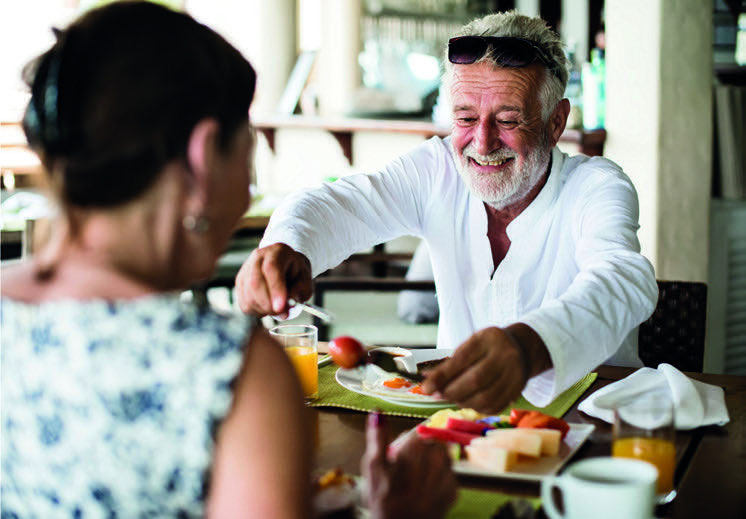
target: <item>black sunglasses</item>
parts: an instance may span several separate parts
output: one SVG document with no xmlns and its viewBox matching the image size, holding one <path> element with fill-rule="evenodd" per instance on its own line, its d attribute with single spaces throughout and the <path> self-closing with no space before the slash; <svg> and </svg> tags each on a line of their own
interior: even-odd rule
<svg viewBox="0 0 746 519">
<path fill-rule="evenodd" d="M 506 67 L 517 68 L 528 66 L 538 58 L 555 76 L 559 78 L 556 64 L 553 63 L 536 43 L 530 40 L 514 37 L 472 36 L 462 36 L 449 39 L 448 45 L 448 58 L 451 63 L 458 64 L 471 64 L 483 57 L 490 46 L 494 49 L 494 59 L 501 65 Z"/>
</svg>

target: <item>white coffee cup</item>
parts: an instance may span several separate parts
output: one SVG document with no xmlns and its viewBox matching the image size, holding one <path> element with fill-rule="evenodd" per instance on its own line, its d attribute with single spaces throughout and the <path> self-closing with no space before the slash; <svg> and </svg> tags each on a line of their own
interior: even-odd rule
<svg viewBox="0 0 746 519">
<path fill-rule="evenodd" d="M 542 505 L 547 515 L 552 519 L 649 519 L 654 516 L 657 469 L 650 463 L 633 459 L 606 457 L 597 457 L 580 461 L 571 465 L 559 476 L 551 476 L 543 479 L 541 489 Z M 557 508 L 553 495 L 553 489 L 557 489 L 561 495 L 564 513 Z"/>
</svg>

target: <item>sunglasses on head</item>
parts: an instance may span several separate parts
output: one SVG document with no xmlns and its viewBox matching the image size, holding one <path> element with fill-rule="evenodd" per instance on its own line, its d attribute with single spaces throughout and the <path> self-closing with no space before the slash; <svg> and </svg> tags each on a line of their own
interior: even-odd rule
<svg viewBox="0 0 746 519">
<path fill-rule="evenodd" d="M 513 37 L 471 36 L 462 36 L 449 39 L 448 45 L 448 58 L 451 63 L 458 64 L 470 64 L 474 63 L 484 56 L 490 46 L 494 49 L 493 55 L 496 62 L 505 67 L 518 68 L 528 66 L 538 58 L 555 76 L 559 78 L 556 67 L 542 50 L 533 41 L 521 38 Z"/>
</svg>

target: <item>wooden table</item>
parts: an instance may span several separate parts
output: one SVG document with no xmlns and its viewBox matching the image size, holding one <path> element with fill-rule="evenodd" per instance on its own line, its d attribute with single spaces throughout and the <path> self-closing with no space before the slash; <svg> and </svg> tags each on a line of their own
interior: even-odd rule
<svg viewBox="0 0 746 519">
<path fill-rule="evenodd" d="M 692 378 L 723 387 L 731 422 L 723 427 L 711 426 L 694 430 L 677 432 L 677 466 L 675 479 L 678 495 L 674 501 L 659 512 L 659 516 L 672 519 L 745 518 L 746 511 L 746 377 L 721 375 L 688 373 Z M 320 470 L 338 466 L 350 473 L 359 474 L 359 463 L 365 447 L 365 428 L 366 414 L 333 408 L 309 408 L 309 413 L 317 433 L 318 447 L 315 464 Z M 593 423 L 597 428 L 588 440 L 570 462 L 589 457 L 610 455 L 612 426 L 578 411 L 576 403 L 563 418 L 572 423 Z M 463 477 L 459 476 L 461 486 L 528 497 L 538 497 L 540 484 L 495 479 Z M 602 366 L 597 369 L 598 378 L 579 402 L 596 390 L 631 373 L 633 369 Z M 416 425 L 422 420 L 387 416 L 387 423 L 392 435 L 396 435 Z"/>
</svg>

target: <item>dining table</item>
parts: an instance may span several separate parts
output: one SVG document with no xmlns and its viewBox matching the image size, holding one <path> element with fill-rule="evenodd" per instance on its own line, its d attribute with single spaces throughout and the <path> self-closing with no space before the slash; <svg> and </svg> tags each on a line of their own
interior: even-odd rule
<svg viewBox="0 0 746 519">
<path fill-rule="evenodd" d="M 746 518 L 746 376 L 686 372 L 690 378 L 722 387 L 730 420 L 725 426 L 714 425 L 676 431 L 676 466 L 674 482 L 677 493 L 672 502 L 657 507 L 656 518 L 674 519 Z M 316 441 L 314 466 L 317 472 L 337 468 L 354 475 L 360 475 L 360 461 L 365 449 L 366 412 L 331 406 L 315 407 L 309 405 L 308 410 Z M 611 455 L 612 425 L 578 411 L 578 404 L 595 391 L 633 373 L 636 369 L 602 365 L 593 370 L 592 382 L 571 405 L 561 418 L 571 424 L 593 424 L 593 432 L 566 462 L 560 471 L 576 461 L 592 457 Z M 539 501 L 541 482 L 457 474 L 460 489 L 507 495 L 510 499 Z M 420 418 L 402 416 L 386 416 L 385 420 L 391 439 L 410 430 L 424 420 Z M 545 517 L 539 504 L 532 517 Z M 320 343 L 319 349 L 322 354 L 326 347 L 326 343 Z M 483 517 L 493 517 L 490 512 Z"/>
</svg>

